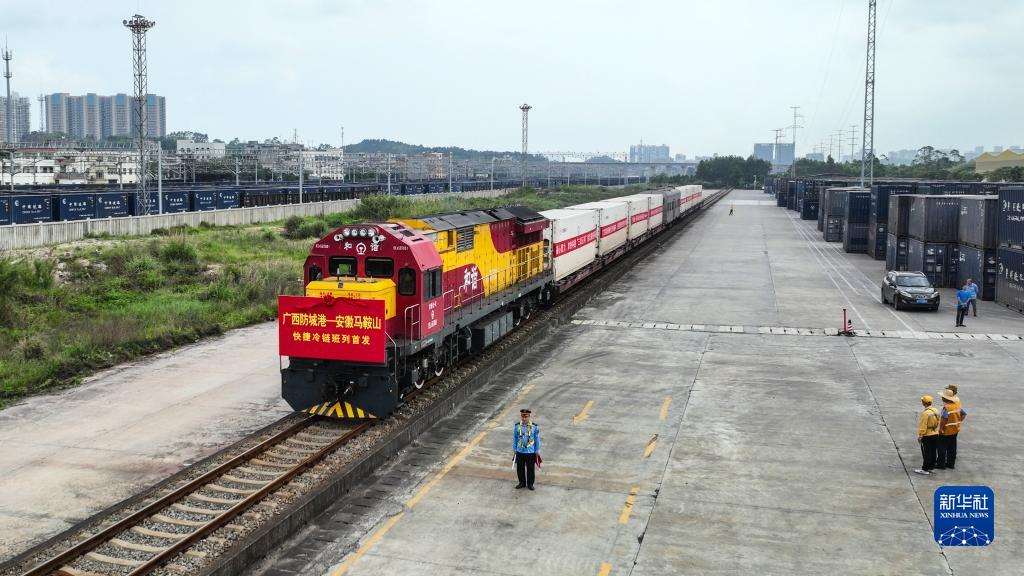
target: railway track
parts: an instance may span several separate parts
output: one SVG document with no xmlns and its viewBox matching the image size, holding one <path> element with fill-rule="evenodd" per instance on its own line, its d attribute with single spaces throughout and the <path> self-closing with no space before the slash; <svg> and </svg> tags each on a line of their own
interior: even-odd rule
<svg viewBox="0 0 1024 576">
<path fill-rule="evenodd" d="M 371 423 L 357 425 L 343 421 L 325 420 L 310 417 L 298 421 L 255 446 L 205 473 L 59 554 L 24 572 L 24 576 L 133 576 L 148 573 L 219 529 L 226 526 L 266 497 L 370 427 Z M 186 574 L 190 571 L 182 568 L 181 573 Z M 174 564 L 168 566 L 173 572 Z"/>
</svg>

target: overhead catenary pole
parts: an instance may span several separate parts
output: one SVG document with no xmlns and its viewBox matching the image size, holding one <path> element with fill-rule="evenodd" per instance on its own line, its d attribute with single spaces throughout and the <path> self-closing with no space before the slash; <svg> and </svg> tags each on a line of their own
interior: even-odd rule
<svg viewBox="0 0 1024 576">
<path fill-rule="evenodd" d="M 45 132 L 45 110 L 44 106 L 45 100 L 45 96 L 41 94 L 38 97 L 40 118 L 39 123 L 40 121 L 39 130 L 41 132 Z"/>
<path fill-rule="evenodd" d="M 158 150 L 157 148 L 157 184 L 158 206 L 158 214 L 163 214 L 162 203 L 163 198 L 162 193 L 163 168 L 162 165 L 162 142 L 159 138 L 157 141 Z"/>
<path fill-rule="evenodd" d="M 123 25 L 132 31 L 133 39 L 133 70 L 135 94 L 134 93 L 135 105 L 134 116 L 136 124 L 136 133 L 138 156 L 136 191 L 137 214 L 148 214 L 150 210 L 147 185 L 147 166 L 145 145 L 147 124 L 146 101 L 148 70 L 147 71 L 146 32 L 155 25 L 154 21 L 146 20 L 143 16 L 136 14 L 129 20 L 124 20 Z"/>
<path fill-rule="evenodd" d="M 851 149 L 850 156 L 850 163 L 854 162 L 855 148 L 856 137 L 857 125 L 850 125 L 850 137 L 849 141 Z"/>
<path fill-rule="evenodd" d="M 775 133 L 775 142 L 773 150 L 773 163 L 772 172 L 780 172 L 781 162 L 780 145 L 780 141 L 785 128 L 778 128 L 773 130 Z"/>
<path fill-rule="evenodd" d="M 12 112 L 14 107 L 11 98 L 11 81 L 12 75 L 10 67 L 12 55 L 5 45 L 2 55 L 4 62 L 4 75 L 6 82 L 6 98 L 5 115 L 6 127 L 5 142 L 12 146 L 15 142 L 14 133 L 14 127 L 12 117 Z M 13 182 L 13 164 L 12 166 L 12 184 Z"/>
<path fill-rule="evenodd" d="M 525 103 L 518 108 L 522 111 L 522 187 L 526 188 L 528 176 L 528 112 L 533 107 Z"/>
<path fill-rule="evenodd" d="M 873 149 L 873 122 L 875 79 L 876 24 L 876 16 L 877 0 L 869 0 L 868 28 L 866 54 L 864 112 L 862 128 L 862 166 L 860 183 L 862 187 L 871 185 L 873 181 L 874 156 Z"/>
<path fill-rule="evenodd" d="M 803 116 L 798 113 L 800 106 L 789 106 L 793 111 L 793 123 L 790 127 L 792 130 L 792 163 L 791 168 L 792 176 L 796 177 L 797 173 L 796 162 L 797 158 L 796 151 L 796 134 L 798 128 L 802 128 L 804 127 L 798 124 L 798 119 L 803 118 Z"/>
</svg>

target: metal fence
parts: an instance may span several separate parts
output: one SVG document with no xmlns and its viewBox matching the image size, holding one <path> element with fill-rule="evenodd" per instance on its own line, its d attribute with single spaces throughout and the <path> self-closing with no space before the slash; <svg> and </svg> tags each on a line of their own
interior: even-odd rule
<svg viewBox="0 0 1024 576">
<path fill-rule="evenodd" d="M 219 226 L 244 225 L 281 220 L 293 216 L 315 216 L 348 211 L 354 209 L 360 200 L 340 200 L 334 201 L 247 208 L 129 217 L 28 224 L 16 224 L 0 226 L 0 251 L 21 249 L 75 241 L 91 236 L 131 236 L 148 235 L 155 229 L 179 226 L 198 226 L 202 223 Z M 465 192 L 426 194 L 407 197 L 412 199 L 427 200 L 449 197 L 499 197 L 509 192 L 513 189 L 499 189 Z"/>
</svg>

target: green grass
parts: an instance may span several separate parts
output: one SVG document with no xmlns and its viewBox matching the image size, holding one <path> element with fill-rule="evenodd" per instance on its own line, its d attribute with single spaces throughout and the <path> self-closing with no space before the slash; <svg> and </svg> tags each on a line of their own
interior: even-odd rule
<svg viewBox="0 0 1024 576">
<path fill-rule="evenodd" d="M 312 218 L 291 217 L 287 221 L 243 227 L 180 227 L 158 230 L 146 238 L 104 239 L 99 248 L 87 243 L 68 248 L 57 257 L 37 260 L 0 258 L 0 408 L 23 397 L 72 386 L 96 370 L 275 317 L 277 295 L 301 293 L 301 267 L 313 240 L 346 223 L 520 204 L 543 210 L 633 193 L 644 188 L 616 189 L 574 186 L 545 191 L 523 190 L 503 197 L 412 201 L 405 197 L 374 197 L 363 200 L 355 211 Z"/>
</svg>

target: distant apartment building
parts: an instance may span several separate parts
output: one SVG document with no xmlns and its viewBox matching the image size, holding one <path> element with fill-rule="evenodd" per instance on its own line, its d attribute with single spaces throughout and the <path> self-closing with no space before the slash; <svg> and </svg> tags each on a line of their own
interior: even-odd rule
<svg viewBox="0 0 1024 576">
<path fill-rule="evenodd" d="M 774 147 L 775 154 L 774 157 L 774 164 L 780 168 L 786 168 L 792 165 L 794 161 L 794 143 L 779 143 L 778 147 Z"/>
<path fill-rule="evenodd" d="M 754 143 L 753 154 L 754 159 L 767 161 L 768 162 L 773 162 L 774 158 L 774 143 Z"/>
<path fill-rule="evenodd" d="M 123 93 L 110 96 L 103 96 L 100 100 L 100 113 L 101 123 L 100 128 L 102 137 L 106 138 L 114 136 L 132 136 L 132 98 Z"/>
<path fill-rule="evenodd" d="M 12 107 L 11 111 L 13 130 L 13 142 L 20 142 L 24 136 L 31 131 L 30 117 L 31 107 L 29 99 L 21 96 L 14 92 L 11 96 L 11 102 L 8 102 L 6 97 L 0 95 L 0 142 L 7 142 L 8 135 L 7 118 L 8 106 Z"/>
<path fill-rule="evenodd" d="M 190 140 L 176 140 L 176 150 L 179 155 L 199 160 L 206 160 L 224 158 L 226 153 L 224 142 L 197 142 Z"/>
<path fill-rule="evenodd" d="M 631 145 L 629 154 L 630 162 L 652 163 L 663 162 L 673 162 L 668 145 L 646 145 L 642 143 L 637 145 Z"/>
<path fill-rule="evenodd" d="M 810 153 L 806 154 L 804 158 L 809 160 L 816 161 L 822 161 L 822 162 L 826 160 L 824 153 L 820 152 L 816 152 L 814 153 Z"/>
<path fill-rule="evenodd" d="M 674 157 L 675 161 L 679 163 L 683 163 L 687 162 L 687 154 L 678 153 L 674 155 Z"/>
<path fill-rule="evenodd" d="M 100 104 L 100 97 L 94 93 L 90 93 L 80 96 L 72 96 L 68 98 L 68 135 L 74 138 L 89 138 L 98 139 L 102 137 L 101 129 Z"/>
<path fill-rule="evenodd" d="M 134 99 L 126 94 L 117 94 L 110 96 L 101 96 L 93 93 L 77 96 L 72 96 L 66 93 L 54 93 L 45 97 L 46 122 L 46 132 L 63 133 L 73 138 L 104 138 L 114 136 L 129 136 L 135 133 Z M 146 136 L 153 138 L 164 137 L 166 133 L 166 97 L 153 94 L 146 94 Z"/>
</svg>

